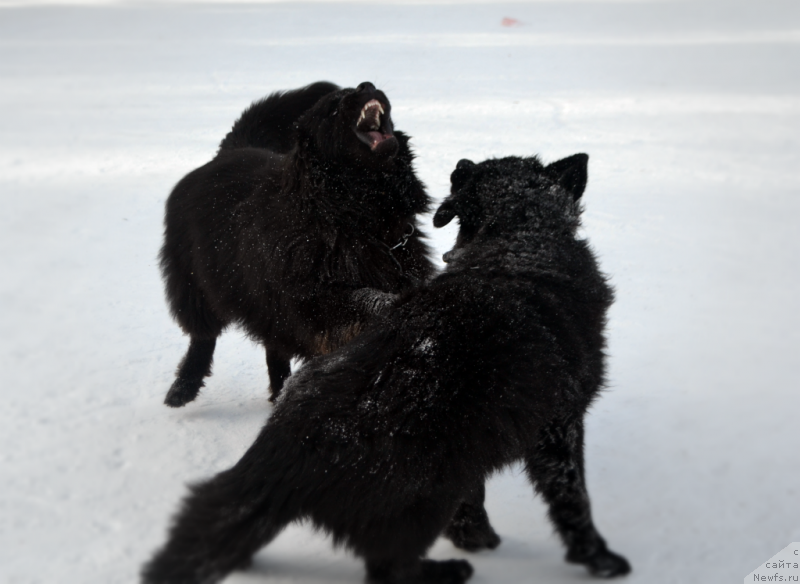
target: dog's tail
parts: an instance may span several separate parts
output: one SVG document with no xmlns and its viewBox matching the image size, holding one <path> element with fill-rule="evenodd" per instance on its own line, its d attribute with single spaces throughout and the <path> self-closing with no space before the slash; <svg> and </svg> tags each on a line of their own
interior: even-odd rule
<svg viewBox="0 0 800 584">
<path fill-rule="evenodd" d="M 321 81 L 295 90 L 275 92 L 265 98 L 255 102 L 244 111 L 231 130 L 222 141 L 219 148 L 220 151 L 252 147 L 269 149 L 279 153 L 285 153 L 292 149 L 292 126 L 295 121 L 325 95 L 338 90 L 338 86 L 329 82 Z"/>
<path fill-rule="evenodd" d="M 241 460 L 232 468 L 203 483 L 194 486 L 174 519 L 167 543 L 142 570 L 142 583 L 147 584 L 212 584 L 221 580 L 231 571 L 248 566 L 252 556 L 259 548 L 268 543 L 290 522 L 301 517 L 301 507 L 297 460 L 303 455 L 298 450 L 297 444 L 275 433 L 268 424 Z"/>
</svg>

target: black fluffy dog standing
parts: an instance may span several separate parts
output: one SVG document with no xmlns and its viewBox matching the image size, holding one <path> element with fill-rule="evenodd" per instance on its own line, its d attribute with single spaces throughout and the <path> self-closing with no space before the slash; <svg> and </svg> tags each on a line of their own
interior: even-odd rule
<svg viewBox="0 0 800 584">
<path fill-rule="evenodd" d="M 393 130 L 390 101 L 369 82 L 352 89 L 340 89 L 331 83 L 319 82 L 297 90 L 274 94 L 248 107 L 223 141 L 214 160 L 183 178 L 167 201 L 165 238 L 161 258 L 171 312 L 192 340 L 164 402 L 176 408 L 194 400 L 209 373 L 217 337 L 229 323 L 239 323 L 250 336 L 265 345 L 272 398 L 277 396 L 290 372 L 290 359 L 329 352 L 355 336 L 368 321 L 394 301 L 395 294 L 425 281 L 433 272 L 428 250 L 417 229 L 416 215 L 428 209 L 429 198 L 414 172 L 407 136 Z M 500 542 L 483 508 L 484 489 L 482 484 L 466 497 L 447 533 L 454 544 L 468 551 L 496 547 Z"/>
<path fill-rule="evenodd" d="M 194 400 L 210 372 L 216 339 L 229 323 L 240 324 L 251 338 L 265 344 L 272 399 L 279 393 L 289 373 L 291 357 L 306 358 L 331 351 L 356 335 L 370 318 L 392 301 L 393 295 L 425 280 L 433 273 L 429 253 L 418 232 L 416 215 L 427 210 L 430 201 L 412 166 L 413 157 L 406 136 L 393 130 L 390 101 L 369 82 L 352 89 L 340 89 L 331 83 L 320 82 L 297 90 L 274 94 L 248 107 L 223 141 L 214 160 L 190 173 L 177 184 L 167 202 L 161 262 L 171 314 L 192 339 L 164 403 L 175 408 Z"/>
<path fill-rule="evenodd" d="M 453 191 L 433 219 L 439 227 L 458 215 L 461 224 L 456 246 L 448 255 L 449 267 L 426 287 L 403 296 L 393 309 L 347 346 L 307 363 L 294 377 L 255 443 L 234 467 L 193 488 L 174 521 L 167 543 L 142 571 L 145 584 L 214 583 L 241 565 L 292 521 L 305 518 L 365 559 L 369 582 L 460 584 L 473 572 L 467 561 L 437 562 L 421 558 L 452 518 L 459 501 L 492 473 L 517 460 L 525 460 L 528 477 L 550 506 L 550 517 L 567 548 L 566 560 L 585 565 L 594 576 L 611 577 L 629 572 L 627 560 L 609 550 L 592 522 L 583 465 L 583 417 L 604 380 L 604 326 L 612 295 L 587 243 L 576 236 L 588 157 L 576 155 L 544 167 L 536 158 L 506 158 L 477 164 L 462 160 L 452 175 Z"/>
</svg>

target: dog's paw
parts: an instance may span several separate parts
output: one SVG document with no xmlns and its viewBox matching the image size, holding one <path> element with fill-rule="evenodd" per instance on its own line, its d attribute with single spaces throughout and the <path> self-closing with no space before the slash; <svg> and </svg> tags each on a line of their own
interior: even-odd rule
<svg viewBox="0 0 800 584">
<path fill-rule="evenodd" d="M 449 525 L 444 534 L 455 546 L 466 551 L 473 552 L 485 549 L 494 549 L 498 547 L 501 542 L 501 539 L 489 523 L 487 518 L 487 520 L 475 523 L 471 522 L 454 522 Z"/>
<path fill-rule="evenodd" d="M 368 562 L 366 583 L 371 584 L 462 584 L 473 575 L 473 569 L 470 563 L 464 560 L 452 560 L 440 561 L 425 559 L 418 563 L 406 564 L 385 564 Z"/>
<path fill-rule="evenodd" d="M 426 584 L 461 584 L 471 577 L 474 571 L 470 563 L 465 560 L 454 560 L 438 561 L 425 559 L 427 560 L 422 560 L 421 573 L 421 583 Z"/>
<path fill-rule="evenodd" d="M 631 571 L 631 567 L 628 561 L 623 557 L 605 548 L 587 556 L 583 556 L 569 551 L 566 557 L 566 561 L 573 563 L 584 565 L 593 576 L 601 578 L 609 578 L 626 575 Z"/>
<path fill-rule="evenodd" d="M 173 382 L 165 398 L 164 403 L 168 406 L 176 408 L 181 407 L 194 400 L 197 396 L 200 389 L 204 384 L 202 380 L 189 380 L 178 378 Z"/>
</svg>

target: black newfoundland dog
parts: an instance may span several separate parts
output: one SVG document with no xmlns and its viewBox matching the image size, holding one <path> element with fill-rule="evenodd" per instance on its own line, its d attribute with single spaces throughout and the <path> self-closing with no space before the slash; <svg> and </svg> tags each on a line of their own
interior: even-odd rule
<svg viewBox="0 0 800 584">
<path fill-rule="evenodd" d="M 293 91 L 275 93 L 247 108 L 223 141 L 214 160 L 188 174 L 176 185 L 166 204 L 165 237 L 160 257 L 170 311 L 191 341 L 164 402 L 175 408 L 194 400 L 210 371 L 217 336 L 231 323 L 240 324 L 250 337 L 265 345 L 272 399 L 277 396 L 290 372 L 290 359 L 327 353 L 351 339 L 400 292 L 424 281 L 434 271 L 417 226 L 417 214 L 426 211 L 430 200 L 414 172 L 407 136 L 393 129 L 390 104 L 386 96 L 369 82 L 346 90 L 324 81 Z"/>
<path fill-rule="evenodd" d="M 406 294 L 354 341 L 334 352 L 310 361 L 296 374 L 255 443 L 234 467 L 193 488 L 173 523 L 167 543 L 142 570 L 145 584 L 212 584 L 243 565 L 289 523 L 304 517 L 365 559 L 369 582 L 392 584 L 459 584 L 473 573 L 469 562 L 423 560 L 426 552 L 451 519 L 459 503 L 494 472 L 515 461 L 524 460 L 530 481 L 550 506 L 550 517 L 567 548 L 566 561 L 583 564 L 596 576 L 613 577 L 630 571 L 628 561 L 609 550 L 593 523 L 584 479 L 582 418 L 604 382 L 604 328 L 612 294 L 586 241 L 577 237 L 588 156 L 579 154 L 544 167 L 536 158 L 506 158 L 477 164 L 462 160 L 452 175 L 452 192 L 433 220 L 438 227 L 459 216 L 460 232 L 446 270 L 425 287 Z"/>
</svg>

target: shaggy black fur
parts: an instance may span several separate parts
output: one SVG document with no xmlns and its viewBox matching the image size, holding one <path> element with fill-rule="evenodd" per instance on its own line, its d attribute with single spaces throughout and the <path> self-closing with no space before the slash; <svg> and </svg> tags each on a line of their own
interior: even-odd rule
<svg viewBox="0 0 800 584">
<path fill-rule="evenodd" d="M 173 523 L 166 546 L 142 570 L 145 584 L 214 583 L 247 561 L 290 522 L 304 517 L 364 558 L 370 583 L 462 583 L 473 571 L 466 561 L 435 562 L 421 558 L 452 518 L 460 500 L 471 495 L 492 473 L 517 460 L 525 460 L 528 477 L 550 506 L 550 517 L 567 548 L 566 561 L 584 564 L 595 576 L 610 577 L 629 572 L 627 560 L 609 550 L 592 522 L 583 466 L 583 417 L 604 379 L 604 326 L 612 295 L 587 243 L 576 236 L 588 157 L 579 154 L 545 167 L 535 158 L 490 160 L 477 165 L 463 160 L 452 175 L 453 191 L 437 212 L 433 223 L 440 226 L 458 215 L 462 227 L 447 270 L 422 289 L 405 294 L 395 306 L 350 344 L 308 363 L 293 378 L 254 445 L 234 467 L 193 488 Z"/>
<path fill-rule="evenodd" d="M 389 100 L 369 82 L 352 89 L 340 89 L 331 83 L 321 82 L 293 91 L 275 93 L 247 108 L 222 142 L 215 159 L 187 175 L 175 187 L 166 204 L 165 237 L 160 258 L 171 313 L 192 340 L 164 402 L 175 408 L 194 400 L 210 371 L 217 336 L 231 323 L 241 325 L 250 337 L 265 345 L 272 399 L 279 393 L 289 373 L 291 357 L 306 358 L 331 351 L 356 335 L 370 318 L 392 302 L 395 294 L 427 279 L 433 267 L 417 227 L 416 215 L 426 210 L 430 201 L 412 166 L 413 157 L 405 134 L 393 131 Z"/>
</svg>

